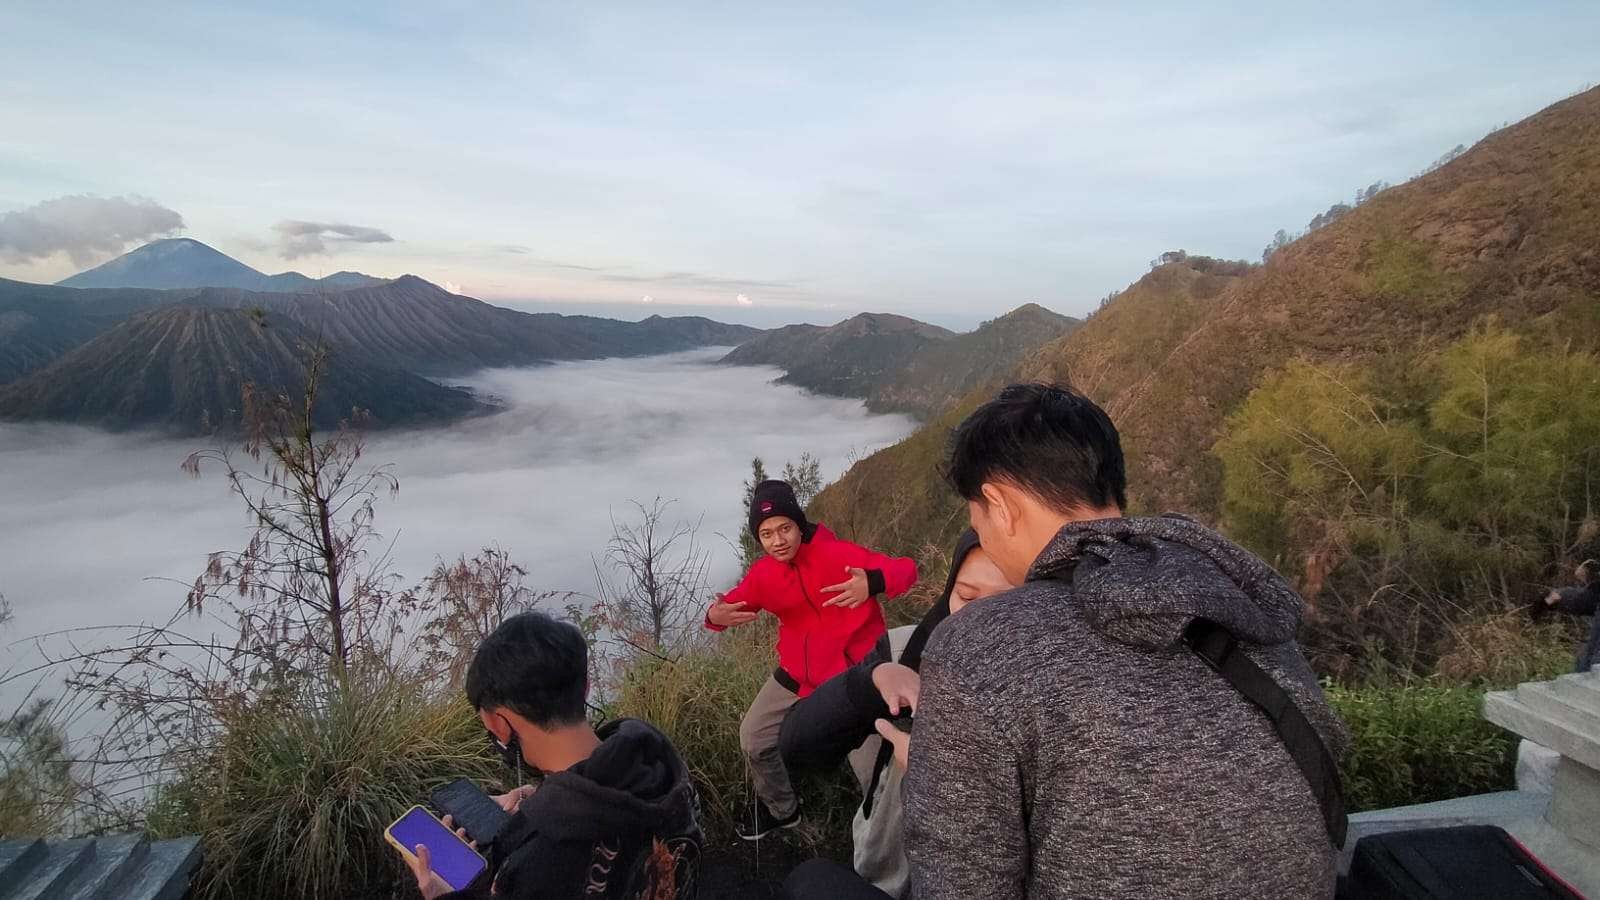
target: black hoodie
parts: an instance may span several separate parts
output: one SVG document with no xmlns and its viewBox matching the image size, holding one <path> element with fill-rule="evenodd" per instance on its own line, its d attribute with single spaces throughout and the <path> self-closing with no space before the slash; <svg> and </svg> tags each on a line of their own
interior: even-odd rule
<svg viewBox="0 0 1600 900">
<path fill-rule="evenodd" d="M 697 800 L 687 769 L 665 735 L 641 720 L 619 719 L 597 729 L 601 743 L 588 758 L 566 770 L 548 775 L 539 790 L 522 804 L 501 831 L 490 854 L 494 870 L 494 896 L 522 900 L 566 900 L 583 896 L 613 900 L 692 899 L 703 837 L 697 822 Z M 476 889 L 444 895 L 452 900 L 486 897 L 487 889 Z M 671 890 L 659 883 L 664 872 L 674 880 Z"/>
<path fill-rule="evenodd" d="M 1555 608 L 1562 612 L 1576 616 L 1596 615 L 1587 641 L 1578 652 L 1575 671 L 1582 673 L 1588 671 L 1600 661 L 1600 615 L 1595 614 L 1600 606 L 1600 580 L 1582 587 L 1570 587 L 1558 589 L 1559 601 Z"/>
<path fill-rule="evenodd" d="M 893 661 L 887 633 L 865 659 L 820 686 L 791 709 L 780 731 L 779 749 L 791 771 L 833 767 L 874 734 L 874 720 L 889 717 L 888 709 L 871 678 L 877 664 Z M 950 600 L 960 568 L 967 555 L 978 546 L 978 537 L 970 528 L 962 534 L 953 553 L 945 586 L 936 602 L 928 610 L 911 635 L 898 662 L 916 671 L 920 668 L 922 652 L 934 629 L 950 615 Z M 876 786 L 879 772 L 892 756 L 892 749 L 885 744 L 874 767 L 872 786 Z M 869 816 L 872 790 L 867 790 Z"/>
</svg>

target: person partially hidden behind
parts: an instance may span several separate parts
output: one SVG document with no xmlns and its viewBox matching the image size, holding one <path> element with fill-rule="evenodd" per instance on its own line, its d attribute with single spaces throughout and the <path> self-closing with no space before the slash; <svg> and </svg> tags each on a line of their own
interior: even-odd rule
<svg viewBox="0 0 1600 900">
<path fill-rule="evenodd" d="M 809 523 L 789 484 L 771 479 L 753 488 L 748 525 L 764 551 L 737 585 L 709 606 L 704 625 L 715 632 L 754 621 L 762 609 L 778 618 L 777 652 L 780 664 L 755 697 L 740 725 L 740 745 L 750 766 L 756 800 L 753 820 L 737 826 L 739 837 L 754 841 L 777 829 L 794 827 L 802 819 L 798 801 L 778 746 L 779 731 L 791 707 L 819 685 L 868 655 L 886 630 L 878 595 L 894 598 L 911 588 L 917 580 L 916 564 L 908 558 L 891 558 L 838 538 L 824 525 Z"/>
<path fill-rule="evenodd" d="M 588 648 L 578 628 L 539 612 L 525 612 L 507 619 L 478 647 L 466 677 L 466 695 L 509 767 L 527 766 L 546 773 L 540 788 L 525 787 L 494 799 L 513 814 L 489 848 L 491 878 L 466 891 L 452 892 L 431 869 L 426 847 L 408 861 L 424 898 L 506 897 L 515 900 L 566 900 L 580 896 L 623 900 L 692 899 L 703 837 L 697 821 L 697 801 L 686 767 L 665 735 L 641 720 L 619 719 L 592 729 L 584 716 L 588 682 Z"/>
<path fill-rule="evenodd" d="M 1581 585 L 1553 589 L 1534 603 L 1531 609 L 1533 618 L 1537 619 L 1551 610 L 1574 616 L 1594 616 L 1588 640 L 1578 651 L 1575 666 L 1575 672 L 1587 672 L 1600 662 L 1600 615 L 1596 615 L 1600 602 L 1600 561 L 1588 560 L 1578 567 L 1575 574 Z"/>
<path fill-rule="evenodd" d="M 874 734 L 877 720 L 914 713 L 919 699 L 919 670 L 923 649 L 935 628 L 970 604 L 1013 587 L 979 544 L 975 533 L 969 529 L 958 539 L 943 592 L 917 625 L 892 628 L 868 657 L 827 682 L 793 707 L 780 732 L 780 749 L 791 770 L 836 768 L 842 756 Z M 785 883 L 785 896 L 799 900 L 837 900 L 851 896 L 905 898 L 909 893 L 909 866 L 904 850 L 901 788 L 904 766 L 893 762 L 892 745 L 882 744 L 864 782 L 864 799 L 852 822 L 853 874 L 818 858 L 799 867 Z M 882 892 L 851 890 L 851 879 L 863 880 Z"/>
<path fill-rule="evenodd" d="M 1588 638 L 1579 648 L 1576 656 L 1575 671 L 1579 673 L 1587 672 L 1600 663 L 1600 615 L 1596 614 L 1600 604 L 1600 561 L 1589 560 L 1578 566 L 1575 575 L 1580 585 L 1555 588 L 1532 602 L 1529 612 L 1536 621 L 1552 611 L 1572 616 L 1592 616 Z M 1515 773 L 1516 786 L 1518 790 L 1550 794 L 1561 753 L 1523 738 L 1519 743 Z"/>
<path fill-rule="evenodd" d="M 1334 761 L 1349 740 L 1295 641 L 1303 601 L 1269 565 L 1206 527 L 1182 517 L 1126 518 L 1124 459 L 1115 427 L 1098 405 L 1065 387 L 1013 384 L 969 416 L 954 432 L 946 472 L 986 552 L 1015 587 L 951 616 L 932 634 L 922 660 L 920 695 L 904 787 L 906 846 L 917 900 L 1035 898 L 1332 897 L 1344 818 L 1325 812 L 1318 799 L 1338 795 Z M 1275 693 L 1310 724 L 1302 740 L 1288 741 L 1230 679 L 1245 664 L 1259 677 L 1251 687 Z M 1184 640 L 1203 633 L 1233 635 L 1235 657 L 1216 672 Z M 1318 788 L 1299 765 L 1309 747 L 1328 763 Z"/>
</svg>

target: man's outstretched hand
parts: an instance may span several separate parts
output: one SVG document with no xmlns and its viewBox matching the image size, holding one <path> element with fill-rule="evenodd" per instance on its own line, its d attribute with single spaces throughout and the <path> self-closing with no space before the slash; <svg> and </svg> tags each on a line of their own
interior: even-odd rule
<svg viewBox="0 0 1600 900">
<path fill-rule="evenodd" d="M 746 609 L 746 602 L 727 603 L 723 599 L 724 595 L 719 594 L 717 599 L 711 606 L 707 613 L 707 619 L 713 624 L 723 628 L 746 624 L 757 618 L 757 612 Z"/>
<path fill-rule="evenodd" d="M 822 593 L 833 593 L 838 592 L 836 596 L 824 602 L 823 606 L 834 606 L 846 609 L 857 607 L 870 598 L 867 572 L 859 567 L 845 567 L 845 572 L 850 576 L 848 580 L 840 583 L 822 588 Z"/>
<path fill-rule="evenodd" d="M 872 680 L 887 706 L 891 716 L 898 716 L 905 710 L 915 713 L 920 691 L 920 676 L 915 670 L 898 663 L 882 663 L 872 668 Z"/>
</svg>

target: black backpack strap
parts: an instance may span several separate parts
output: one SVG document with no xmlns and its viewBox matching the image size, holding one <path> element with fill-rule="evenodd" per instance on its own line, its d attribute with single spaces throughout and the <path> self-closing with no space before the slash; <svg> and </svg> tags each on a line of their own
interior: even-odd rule
<svg viewBox="0 0 1600 900">
<path fill-rule="evenodd" d="M 861 809 L 864 818 L 871 819 L 875 796 L 885 770 L 891 763 L 894 746 L 884 739 L 880 746 L 874 762 L 872 773 L 869 783 L 866 787 Z"/>
<path fill-rule="evenodd" d="M 1185 629 L 1183 640 L 1194 652 L 1244 697 L 1261 710 L 1273 724 L 1280 739 L 1301 771 L 1321 807 L 1327 832 L 1334 846 L 1342 848 L 1345 842 L 1347 826 L 1346 810 L 1337 766 L 1321 737 L 1288 693 L 1265 671 L 1239 649 L 1238 641 L 1229 630 L 1214 621 L 1196 617 Z"/>
<path fill-rule="evenodd" d="M 801 686 L 798 680 L 780 665 L 772 672 L 772 677 L 778 684 L 792 693 L 798 694 Z"/>
</svg>

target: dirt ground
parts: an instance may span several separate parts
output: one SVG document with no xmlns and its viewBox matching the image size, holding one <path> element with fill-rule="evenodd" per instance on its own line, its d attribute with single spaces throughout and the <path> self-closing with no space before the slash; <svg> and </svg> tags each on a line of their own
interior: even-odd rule
<svg viewBox="0 0 1600 900">
<path fill-rule="evenodd" d="M 838 849 L 803 847 L 788 843 L 781 837 L 774 836 L 758 842 L 745 842 L 736 840 L 707 847 L 700 869 L 699 900 L 773 900 L 780 897 L 781 880 L 799 863 L 818 855 L 848 861 L 848 854 Z"/>
</svg>

